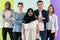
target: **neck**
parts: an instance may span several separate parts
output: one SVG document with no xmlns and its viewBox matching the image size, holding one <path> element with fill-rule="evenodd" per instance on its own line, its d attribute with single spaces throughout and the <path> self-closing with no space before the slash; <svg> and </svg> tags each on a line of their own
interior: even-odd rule
<svg viewBox="0 0 60 40">
<path fill-rule="evenodd" d="M 52 15 L 52 13 L 49 13 L 49 15 Z"/>
<path fill-rule="evenodd" d="M 39 9 L 39 11 L 42 11 L 42 9 Z"/>
<path fill-rule="evenodd" d="M 22 13 L 22 10 L 18 10 L 18 13 Z"/>
</svg>

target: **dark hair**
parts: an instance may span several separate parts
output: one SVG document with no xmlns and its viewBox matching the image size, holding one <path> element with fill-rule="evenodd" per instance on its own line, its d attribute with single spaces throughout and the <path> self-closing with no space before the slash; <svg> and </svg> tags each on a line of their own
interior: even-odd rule
<svg viewBox="0 0 60 40">
<path fill-rule="evenodd" d="M 48 10 L 48 14 L 49 12 L 49 7 L 52 7 L 52 11 L 53 9 L 52 13 L 54 13 L 54 9 L 53 5 L 49 5 Z"/>
<path fill-rule="evenodd" d="M 10 2 L 6 2 L 5 5 L 6 7 L 7 3 L 9 5 L 9 9 L 11 9 L 11 3 Z"/>
<path fill-rule="evenodd" d="M 31 8 L 30 7 L 27 11 L 27 15 L 30 10 L 33 12 L 33 9 Z"/>
<path fill-rule="evenodd" d="M 28 12 L 31 10 L 33 13 L 33 9 L 31 8 L 29 8 L 26 13 L 23 19 L 23 23 L 29 23 L 37 19 L 35 18 L 34 13 L 33 14 L 31 17 L 28 15 Z"/>
<path fill-rule="evenodd" d="M 38 3 L 37 4 L 41 2 L 42 3 L 44 2 L 40 0 L 36 2 Z"/>
<path fill-rule="evenodd" d="M 22 5 L 23 7 L 23 3 L 21 2 L 19 2 L 18 5 Z"/>
</svg>

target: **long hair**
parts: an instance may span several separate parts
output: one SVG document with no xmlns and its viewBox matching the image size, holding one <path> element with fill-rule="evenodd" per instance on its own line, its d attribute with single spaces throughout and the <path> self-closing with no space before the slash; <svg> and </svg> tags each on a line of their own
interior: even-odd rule
<svg viewBox="0 0 60 40">
<path fill-rule="evenodd" d="M 49 5 L 48 10 L 48 14 L 49 12 L 49 7 L 52 7 L 52 11 L 53 9 L 52 13 L 54 13 L 54 9 L 53 5 Z"/>
<path fill-rule="evenodd" d="M 31 9 L 30 7 L 27 11 L 25 16 L 23 20 L 23 23 L 29 23 L 37 19 L 35 17 L 34 14 L 32 7 Z M 33 14 L 32 16 L 27 15 L 29 14 L 27 13 L 31 10 Z"/>
<path fill-rule="evenodd" d="M 10 2 L 6 2 L 5 5 L 5 11 L 6 9 L 6 5 L 10 7 L 7 9 L 10 10 L 11 10 L 11 3 Z M 8 4 L 9 5 L 7 5 L 7 4 Z"/>
</svg>

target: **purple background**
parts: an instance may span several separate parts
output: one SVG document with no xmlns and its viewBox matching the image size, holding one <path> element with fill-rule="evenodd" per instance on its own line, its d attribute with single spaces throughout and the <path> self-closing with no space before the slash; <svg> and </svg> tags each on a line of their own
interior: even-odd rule
<svg viewBox="0 0 60 40">
<path fill-rule="evenodd" d="M 55 10 L 55 14 L 58 16 L 58 22 L 59 26 L 58 35 L 55 39 L 56 40 L 60 40 L 60 20 L 59 22 L 60 18 L 59 19 L 60 15 L 60 0 L 50 0 L 50 3 L 54 6 Z"/>
</svg>

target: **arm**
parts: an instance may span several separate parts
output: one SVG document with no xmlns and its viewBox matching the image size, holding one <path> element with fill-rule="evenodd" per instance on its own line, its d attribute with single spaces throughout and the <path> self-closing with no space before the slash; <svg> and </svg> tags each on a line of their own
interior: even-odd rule
<svg viewBox="0 0 60 40">
<path fill-rule="evenodd" d="M 50 21 L 49 20 L 48 12 L 46 10 L 45 14 L 46 12 L 45 19 L 42 21 L 46 22 Z"/>
<path fill-rule="evenodd" d="M 54 25 L 55 23 L 55 30 L 57 33 L 58 29 L 58 19 L 56 15 L 55 21 Z"/>
<path fill-rule="evenodd" d="M 36 32 L 38 35 L 39 31 L 39 28 L 37 23 L 36 28 Z"/>
<path fill-rule="evenodd" d="M 12 19 L 13 15 L 12 16 L 13 13 L 13 11 L 11 15 L 12 15 L 10 18 L 5 18 L 5 11 L 2 12 L 2 17 L 3 19 L 8 21 L 12 21 Z"/>
<path fill-rule="evenodd" d="M 54 26 L 55 24 L 55 38 L 57 36 L 58 28 L 58 19 L 56 15 Z"/>
<path fill-rule="evenodd" d="M 25 31 L 24 27 L 24 24 L 22 22 L 22 33 L 23 35 Z"/>
</svg>

